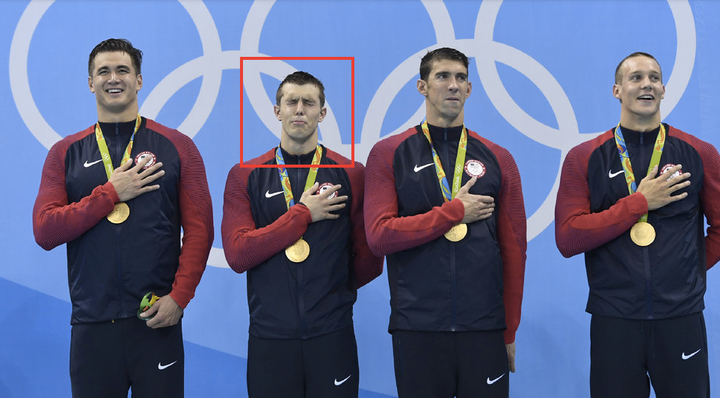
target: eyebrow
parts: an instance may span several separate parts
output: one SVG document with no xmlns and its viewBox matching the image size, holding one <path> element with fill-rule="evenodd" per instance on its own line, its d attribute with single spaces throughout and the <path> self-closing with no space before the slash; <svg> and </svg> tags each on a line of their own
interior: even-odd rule
<svg viewBox="0 0 720 398">
<path fill-rule="evenodd" d="M 468 75 L 468 73 L 462 72 L 458 72 L 454 73 L 450 71 L 445 70 L 441 70 L 436 72 L 432 75 L 438 76 L 436 75 L 445 74 L 450 75 L 463 76 L 467 77 Z"/>
<path fill-rule="evenodd" d="M 298 97 L 292 96 L 294 97 L 290 97 L 286 98 L 286 101 L 294 101 L 313 102 L 318 102 L 320 101 L 313 98 L 312 98 L 297 96 Z"/>
</svg>

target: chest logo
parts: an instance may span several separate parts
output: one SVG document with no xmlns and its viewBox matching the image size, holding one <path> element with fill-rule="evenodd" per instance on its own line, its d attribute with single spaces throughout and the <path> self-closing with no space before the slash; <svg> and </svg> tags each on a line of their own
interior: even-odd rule
<svg viewBox="0 0 720 398">
<path fill-rule="evenodd" d="M 268 189 L 265 194 L 265 197 L 268 198 L 268 199 L 281 194 L 283 193 L 283 191 L 273 192 L 275 193 L 270 193 Z"/>
<path fill-rule="evenodd" d="M 143 169 L 147 169 L 152 166 L 157 162 L 157 159 L 155 155 L 151 152 L 147 151 L 143 151 L 136 156 L 133 163 L 137 164 L 141 161 L 148 157 L 150 157 L 150 159 L 147 164 L 143 167 Z"/>
<path fill-rule="evenodd" d="M 472 159 L 466 161 L 464 169 L 468 176 L 480 178 L 486 173 L 486 168 L 484 164 L 478 160 Z"/>
<path fill-rule="evenodd" d="M 611 179 L 618 176 L 619 175 L 625 172 L 623 171 L 625 170 L 621 170 L 613 173 L 612 170 L 609 170 L 608 173 L 608 177 Z"/>
<path fill-rule="evenodd" d="M 94 162 L 85 161 L 84 166 L 86 168 L 88 168 L 102 161 L 102 159 L 98 159 L 100 160 L 92 161 Z"/>
<path fill-rule="evenodd" d="M 333 187 L 332 183 L 327 182 L 322 184 L 321 184 L 316 192 L 316 194 L 320 194 L 329 189 Z M 338 196 L 338 191 L 336 191 L 329 195 L 327 199 L 331 199 L 334 198 Z"/>
<path fill-rule="evenodd" d="M 422 170 L 423 169 L 431 166 L 435 164 L 433 163 L 429 163 L 422 166 L 418 166 L 417 163 L 414 167 L 414 172 L 416 173 Z"/>
</svg>

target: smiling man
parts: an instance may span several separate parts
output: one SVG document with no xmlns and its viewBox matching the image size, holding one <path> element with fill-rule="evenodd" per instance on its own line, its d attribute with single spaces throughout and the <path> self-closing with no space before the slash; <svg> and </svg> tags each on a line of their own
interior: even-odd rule
<svg viewBox="0 0 720 398">
<path fill-rule="evenodd" d="M 247 162 L 250 167 L 234 166 L 229 173 L 225 190 L 222 228 L 223 248 L 230 267 L 238 273 L 246 272 L 250 323 L 248 350 L 247 385 L 250 398 L 357 397 L 359 386 L 358 357 L 352 317 L 358 289 L 382 273 L 382 258 L 374 256 L 367 245 L 363 220 L 364 167 L 356 162 L 352 168 L 312 166 L 350 164 L 349 160 L 318 143 L 318 125 L 326 116 L 324 88 L 320 80 L 305 72 L 296 72 L 287 76 L 278 87 L 274 112 L 281 125 L 280 145 L 261 156 Z M 252 167 L 255 165 L 273 165 L 269 167 Z"/>
<path fill-rule="evenodd" d="M 584 252 L 590 291 L 586 309 L 591 315 L 591 361 L 590 382 L 592 398 L 647 398 L 650 393 L 650 381 L 658 397 L 709 398 L 708 348 L 703 316 L 706 273 L 720 258 L 720 206 L 720 156 L 713 146 L 667 124 L 661 123 L 660 104 L 665 92 L 660 65 L 649 53 L 636 52 L 622 60 L 616 69 L 613 95 L 621 102 L 620 123 L 605 133 L 572 149 L 565 158 L 555 210 L 556 240 L 560 252 L 567 258 Z M 706 234 L 702 231 L 706 220 L 709 226 Z"/>
<path fill-rule="evenodd" d="M 365 212 L 368 241 L 376 255 L 386 255 L 391 297 L 390 331 L 393 342 L 396 384 L 400 398 L 507 397 L 509 393 L 509 372 L 515 372 L 515 336 L 520 320 L 526 253 L 526 221 L 519 172 L 510 152 L 464 127 L 464 105 L 472 90 L 468 75 L 468 57 L 455 49 L 439 48 L 422 57 L 417 91 L 425 97 L 426 121 L 400 134 L 384 139 L 375 145 L 368 157 Z"/>
<path fill-rule="evenodd" d="M 66 242 L 72 317 L 70 372 L 73 397 L 127 397 L 130 387 L 134 396 L 182 397 L 184 393 L 184 360 L 181 318 L 203 274 L 213 238 L 212 206 L 202 159 L 192 140 L 183 134 L 139 115 L 137 93 L 142 87 L 141 63 L 142 52 L 125 39 L 108 39 L 97 45 L 90 54 L 88 64 L 88 85 L 96 99 L 98 122 L 91 127 L 63 139 L 50 149 L 43 169 L 40 187 L 33 211 L 33 226 L 37 243 L 47 251 Z M 160 297 L 146 312 L 140 310 L 143 297 L 151 291 Z"/>
</svg>

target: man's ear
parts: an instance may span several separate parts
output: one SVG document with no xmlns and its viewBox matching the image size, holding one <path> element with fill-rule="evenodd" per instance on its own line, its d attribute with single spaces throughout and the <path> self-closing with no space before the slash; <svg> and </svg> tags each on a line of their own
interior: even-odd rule
<svg viewBox="0 0 720 398">
<path fill-rule="evenodd" d="M 280 112 L 280 107 L 276 105 L 274 107 L 274 113 L 278 121 L 282 121 L 281 115 Z"/>
<path fill-rule="evenodd" d="M 427 96 L 427 82 L 421 79 L 418 79 L 416 84 L 418 92 L 424 96 Z"/>
<path fill-rule="evenodd" d="M 618 84 L 614 84 L 613 87 L 613 96 L 618 99 L 620 100 L 620 89 Z"/>
</svg>

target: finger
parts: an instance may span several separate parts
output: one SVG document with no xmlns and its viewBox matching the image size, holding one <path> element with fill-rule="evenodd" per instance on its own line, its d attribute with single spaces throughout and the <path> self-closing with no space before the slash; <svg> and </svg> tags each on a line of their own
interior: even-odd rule
<svg viewBox="0 0 720 398">
<path fill-rule="evenodd" d="M 158 307 L 157 305 L 153 305 L 145 311 L 140 314 L 140 317 L 144 318 L 148 318 L 156 316 L 158 312 Z M 149 319 L 148 322 L 150 321 Z"/>
<path fill-rule="evenodd" d="M 132 170 L 136 172 L 140 172 L 145 166 L 146 164 L 152 160 L 153 159 L 149 156 L 144 156 L 135 166 Z"/>
<path fill-rule="evenodd" d="M 674 166 L 669 169 L 664 173 L 663 174 L 667 173 L 671 173 L 668 175 L 671 175 L 678 171 L 681 171 L 682 169 L 682 165 L 680 164 Z"/>
<path fill-rule="evenodd" d="M 141 176 L 144 176 L 156 173 L 163 165 L 162 162 L 159 162 L 145 169 L 141 172 L 140 173 Z"/>
<path fill-rule="evenodd" d="M 328 201 L 325 203 L 334 204 L 341 203 L 347 201 L 348 197 L 349 196 L 344 195 L 343 196 L 335 197 L 336 198 L 325 199 Z"/>
<path fill-rule="evenodd" d="M 330 212 L 340 210 L 346 207 L 346 204 L 344 203 L 340 203 L 338 204 L 332 205 L 327 208 L 327 211 Z"/>
<path fill-rule="evenodd" d="M 165 174 L 164 170 L 161 170 L 156 173 L 148 176 L 143 176 L 141 173 L 141 177 L 143 184 L 147 184 L 152 182 L 160 178 L 161 177 Z"/>
<path fill-rule="evenodd" d="M 133 162 L 132 159 L 128 159 L 125 163 L 122 164 L 117 168 L 114 170 L 117 171 L 124 172 L 130 168 Z"/>
<path fill-rule="evenodd" d="M 308 194 L 306 195 L 311 195 L 318 191 L 319 185 L 319 184 L 320 183 L 316 182 L 312 186 L 305 191 L 304 191 L 303 195 Z"/>
<path fill-rule="evenodd" d="M 146 324 L 149 327 L 153 329 L 156 329 L 162 326 L 162 320 L 160 316 L 158 315 L 155 316 L 155 317 L 147 321 Z"/>
<path fill-rule="evenodd" d="M 669 189 L 671 193 L 673 193 L 677 191 L 685 188 L 691 185 L 691 182 L 687 180 L 686 181 L 675 183 L 671 186 L 667 189 Z"/>
<path fill-rule="evenodd" d="M 339 184 L 332 186 L 322 191 L 318 196 L 323 199 L 328 198 L 336 192 L 342 187 L 340 184 Z"/>
<path fill-rule="evenodd" d="M 691 175 L 688 171 L 687 173 L 683 173 L 678 175 L 669 174 L 669 176 L 666 181 L 670 183 L 670 185 L 676 185 L 685 182 L 691 177 Z"/>
<path fill-rule="evenodd" d="M 156 185 L 145 186 L 139 189 L 138 190 L 138 195 L 135 196 L 140 196 L 140 195 L 145 193 L 154 191 L 160 188 L 160 185 Z"/>
<path fill-rule="evenodd" d="M 670 201 L 667 203 L 675 202 L 683 199 L 687 197 L 688 195 L 687 191 L 677 195 L 673 195 L 669 197 Z"/>
<path fill-rule="evenodd" d="M 493 205 L 494 207 L 494 199 L 492 196 L 482 195 L 476 195 L 481 203 L 487 205 Z"/>
<path fill-rule="evenodd" d="M 339 215 L 331 213 L 328 212 L 323 215 L 323 219 L 335 219 L 339 218 Z"/>
</svg>

